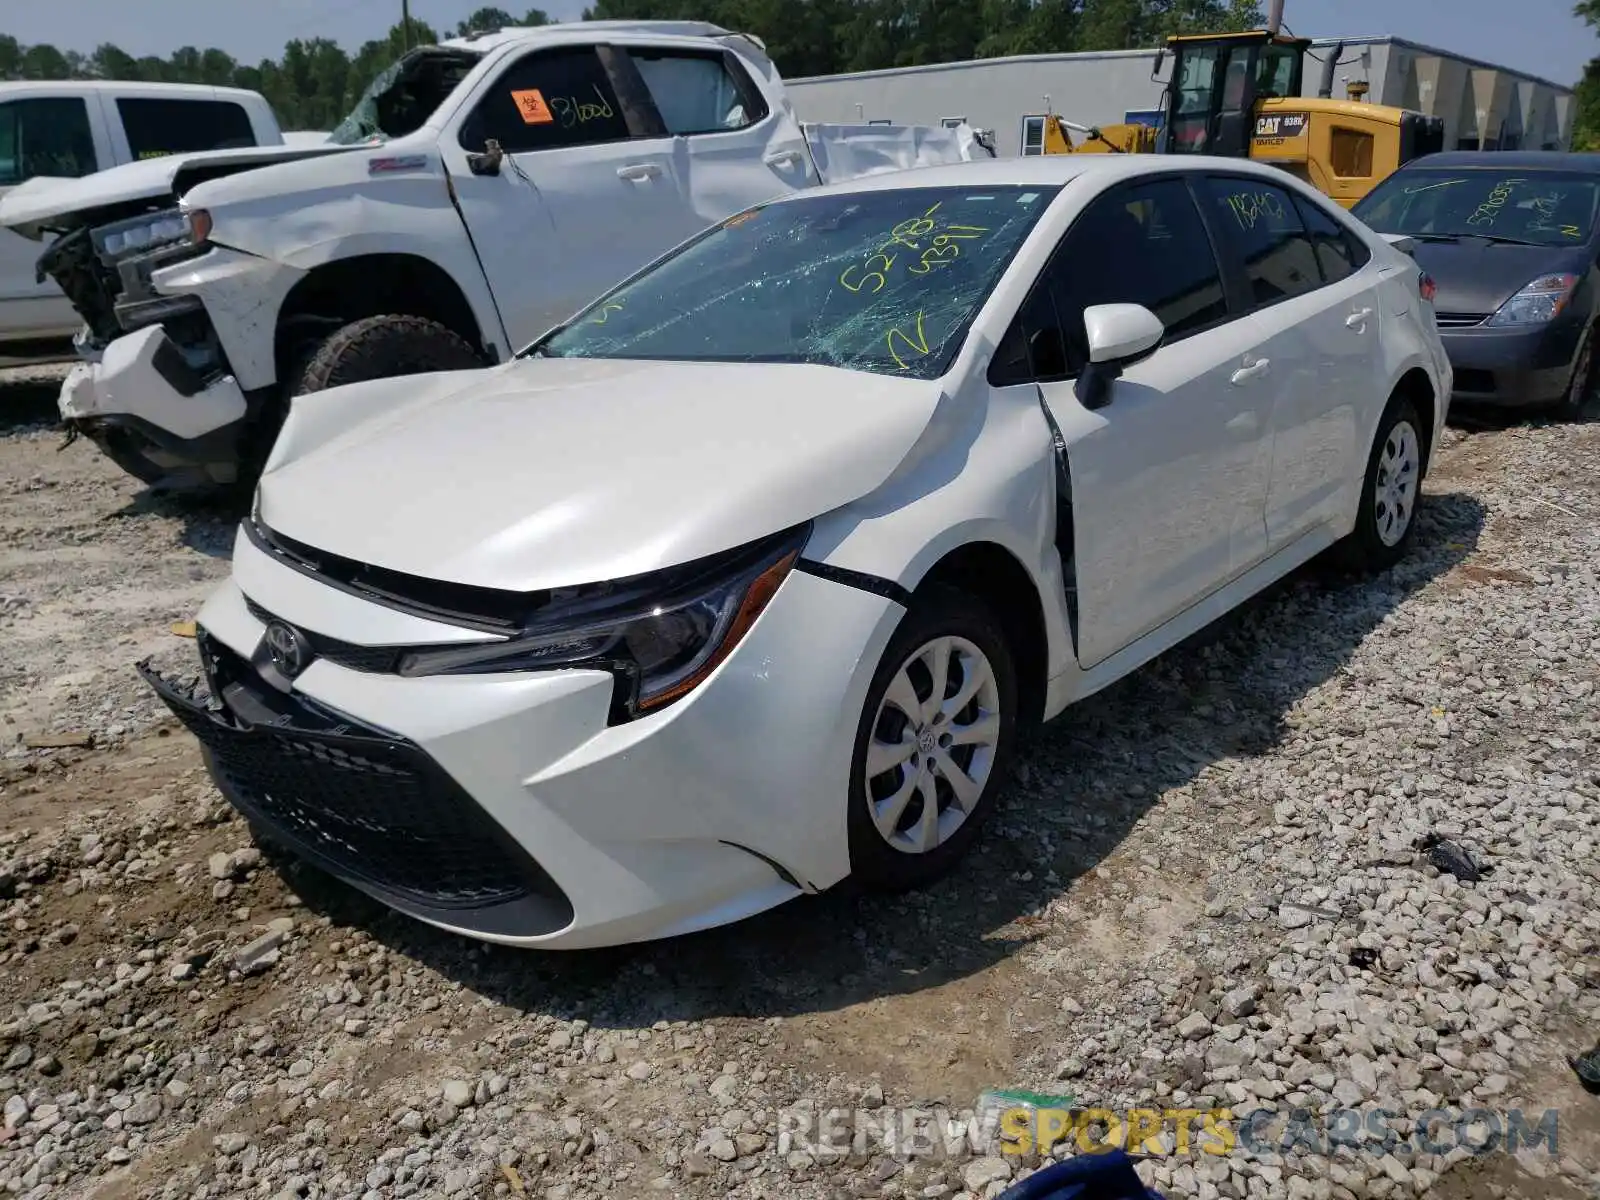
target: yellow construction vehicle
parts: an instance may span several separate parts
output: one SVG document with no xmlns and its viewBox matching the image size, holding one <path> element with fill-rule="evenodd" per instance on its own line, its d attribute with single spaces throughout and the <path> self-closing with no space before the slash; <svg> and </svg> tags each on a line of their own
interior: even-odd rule
<svg viewBox="0 0 1600 1200">
<path fill-rule="evenodd" d="M 1303 64 L 1310 40 L 1280 35 L 1275 27 L 1246 33 L 1172 37 L 1158 55 L 1154 78 L 1168 56 L 1173 66 L 1161 103 L 1163 118 L 1159 129 L 1136 123 L 1084 128 L 1051 114 L 1046 119 L 1043 153 L 1193 153 L 1245 157 L 1277 165 L 1311 184 L 1348 209 L 1390 173 L 1414 158 L 1443 149 L 1443 120 L 1412 111 L 1364 102 L 1367 84 L 1349 83 L 1346 100 L 1332 98 L 1333 77 L 1342 45 L 1332 46 L 1324 62 L 1320 92 L 1316 98 L 1301 97 Z"/>
</svg>

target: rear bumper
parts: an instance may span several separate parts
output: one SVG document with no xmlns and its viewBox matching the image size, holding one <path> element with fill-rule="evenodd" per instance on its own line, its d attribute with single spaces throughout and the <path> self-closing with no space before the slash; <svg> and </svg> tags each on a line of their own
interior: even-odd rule
<svg viewBox="0 0 1600 1200">
<path fill-rule="evenodd" d="M 1449 356 L 1454 373 L 1453 402 L 1459 406 L 1542 407 L 1557 404 L 1565 395 L 1583 328 L 1581 322 L 1562 322 L 1555 326 L 1531 330 L 1472 328 L 1440 331 L 1441 340 Z"/>
<path fill-rule="evenodd" d="M 160 325 L 140 329 L 107 345 L 96 361 L 81 362 L 72 369 L 61 388 L 58 406 L 63 421 L 91 438 L 121 467 L 147 483 L 174 486 L 232 483 L 236 478 L 239 440 L 249 410 L 246 398 L 232 374 L 208 380 L 194 370 Z"/>
</svg>

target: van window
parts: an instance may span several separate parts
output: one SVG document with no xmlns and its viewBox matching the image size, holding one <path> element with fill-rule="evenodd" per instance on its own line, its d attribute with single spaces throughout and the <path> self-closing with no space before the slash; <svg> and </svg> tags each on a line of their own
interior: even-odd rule
<svg viewBox="0 0 1600 1200">
<path fill-rule="evenodd" d="M 0 102 L 0 186 L 16 185 L 38 176 L 77 178 L 95 172 L 98 166 L 87 108 L 84 101 L 77 97 L 41 97 Z"/>
<path fill-rule="evenodd" d="M 246 110 L 237 102 L 166 97 L 124 97 L 117 100 L 117 110 L 125 130 L 131 154 L 137 160 L 161 157 L 172 154 L 254 146 L 256 139 Z"/>
</svg>

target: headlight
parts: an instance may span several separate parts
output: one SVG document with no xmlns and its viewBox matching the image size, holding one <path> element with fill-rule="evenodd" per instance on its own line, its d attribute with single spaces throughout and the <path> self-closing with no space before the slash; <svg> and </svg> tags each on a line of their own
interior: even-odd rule
<svg viewBox="0 0 1600 1200">
<path fill-rule="evenodd" d="M 1571 274 L 1552 274 L 1535 279 L 1519 291 L 1488 319 L 1485 325 L 1498 327 L 1544 324 L 1553 320 L 1566 307 L 1579 281 L 1579 276 Z"/>
<path fill-rule="evenodd" d="M 168 245 L 199 246 L 209 235 L 212 225 L 210 213 L 202 209 L 188 211 L 173 209 L 128 219 L 96 229 L 92 236 L 97 254 L 108 263 Z"/>
<path fill-rule="evenodd" d="M 734 650 L 777 591 L 798 558 L 811 528 L 806 525 L 739 550 L 682 567 L 553 597 L 523 632 L 501 642 L 417 650 L 402 656 L 398 672 L 404 676 L 479 674 L 584 667 L 611 670 L 628 684 L 623 703 L 630 715 L 655 710 L 690 692 Z"/>
</svg>

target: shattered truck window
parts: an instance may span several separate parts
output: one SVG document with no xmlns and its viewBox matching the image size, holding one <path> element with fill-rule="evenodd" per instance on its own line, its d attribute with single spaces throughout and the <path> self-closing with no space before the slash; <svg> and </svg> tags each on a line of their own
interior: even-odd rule
<svg viewBox="0 0 1600 1200">
<path fill-rule="evenodd" d="M 534 349 L 549 356 L 700 361 L 808 363 L 924 378 L 942 375 L 956 354 L 966 329 L 1057 189 L 1036 187 L 960 188 L 929 187 L 794 198 L 736 215 L 614 290 Z"/>
<path fill-rule="evenodd" d="M 419 129 L 475 67 L 481 55 L 472 51 L 426 47 L 409 53 L 374 77 L 353 108 L 329 135 L 332 143 L 349 145 L 377 138 L 385 140 L 404 136 Z"/>
</svg>

